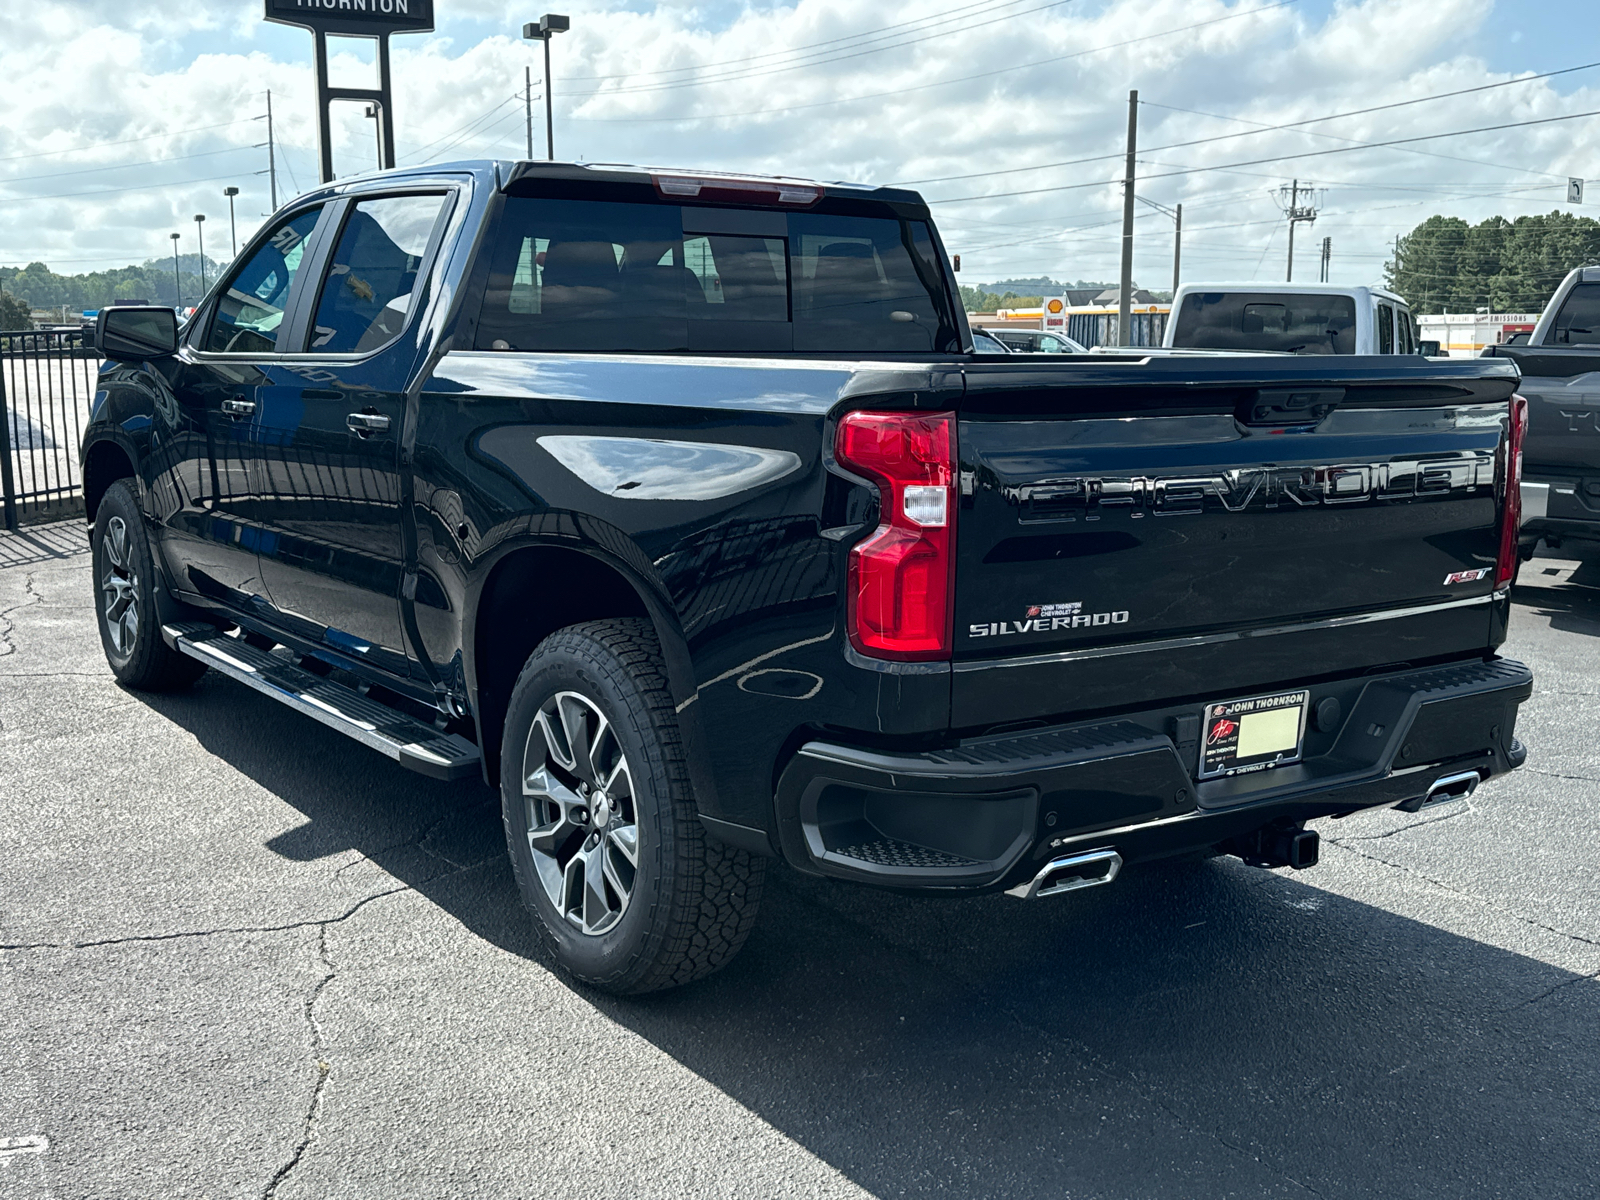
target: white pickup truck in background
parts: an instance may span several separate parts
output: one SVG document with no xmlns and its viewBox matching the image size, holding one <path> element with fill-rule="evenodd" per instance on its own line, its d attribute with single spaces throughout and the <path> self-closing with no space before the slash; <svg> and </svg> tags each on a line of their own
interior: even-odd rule
<svg viewBox="0 0 1600 1200">
<path fill-rule="evenodd" d="M 1348 287 L 1325 284 L 1197 283 L 1184 285 L 1176 292 L 1163 343 L 1165 349 L 1349 355 L 1415 354 L 1418 350 L 1416 331 L 1408 305 L 1399 295 L 1373 286 Z"/>
</svg>

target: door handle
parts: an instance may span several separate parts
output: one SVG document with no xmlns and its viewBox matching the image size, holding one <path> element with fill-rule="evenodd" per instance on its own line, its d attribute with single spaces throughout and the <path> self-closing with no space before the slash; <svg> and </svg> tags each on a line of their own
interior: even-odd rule
<svg viewBox="0 0 1600 1200">
<path fill-rule="evenodd" d="M 390 419 L 387 415 L 364 412 L 348 413 L 346 420 L 347 427 L 363 438 L 374 433 L 387 431 L 390 426 Z"/>
<path fill-rule="evenodd" d="M 241 397 L 233 397 L 223 401 L 221 407 L 223 411 L 236 419 L 240 419 L 252 415 L 257 410 L 255 401 L 245 399 Z"/>
</svg>

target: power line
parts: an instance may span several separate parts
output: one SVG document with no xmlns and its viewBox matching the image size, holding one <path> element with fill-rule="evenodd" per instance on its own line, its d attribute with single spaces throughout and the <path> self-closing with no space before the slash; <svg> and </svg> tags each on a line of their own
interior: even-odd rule
<svg viewBox="0 0 1600 1200">
<path fill-rule="evenodd" d="M 845 53 L 809 56 L 813 61 L 741 70 L 711 77 L 573 93 L 567 94 L 578 98 L 624 95 L 685 89 L 712 83 L 730 82 L 751 78 L 767 78 L 774 75 L 826 64 L 831 64 L 885 51 L 907 47 L 949 35 L 941 32 L 867 49 Z M 1074 2 L 1074 0 L 1051 0 L 1043 5 L 995 17 L 995 22 L 1007 21 Z"/>
<path fill-rule="evenodd" d="M 1212 166 L 1192 168 L 1145 176 L 1142 182 L 1210 171 L 1225 171 L 1235 168 L 1347 153 L 1368 149 L 1387 148 L 1423 141 L 1556 123 L 1600 115 L 1600 109 L 1585 112 L 1505 123 L 1449 132 L 1318 150 L 1293 153 Z M 1117 184 L 1119 180 L 1109 179 L 1076 184 L 934 200 L 928 202 L 949 204 L 1069 191 Z"/>
<path fill-rule="evenodd" d="M 1278 0 L 1256 8 L 1109 44 L 969 75 L 880 92 L 780 107 L 731 113 L 705 114 L 670 117 L 632 117 L 604 118 L 569 116 L 566 120 L 588 123 L 676 122 L 732 119 L 801 111 L 868 100 L 896 97 L 914 92 L 979 80 L 1070 60 L 1163 38 L 1297 4 L 1301 0 Z M 615 93 L 593 93 L 590 95 L 609 95 Z"/>
<path fill-rule="evenodd" d="M 84 146 L 62 150 L 42 151 L 0 158 L 0 163 L 41 157 L 77 154 L 87 150 L 133 144 L 156 139 L 180 136 L 185 134 L 223 128 L 256 119 L 252 117 L 172 131 L 147 135 L 128 139 L 90 143 Z"/>
<path fill-rule="evenodd" d="M 1541 74 L 1529 76 L 1350 111 L 1305 119 L 1290 123 L 1141 149 L 1140 153 L 1151 153 L 1177 148 L 1184 148 L 1270 132 L 1293 130 L 1310 124 L 1362 115 L 1509 86 L 1600 67 L 1599 61 Z M 1029 171 L 1053 169 L 1121 158 L 1120 152 L 1058 162 L 950 176 L 905 181 L 899 186 L 910 186 L 1013 174 Z M 1179 109 L 1149 101 L 1141 101 L 1141 105 L 1192 113 L 1196 110 Z M 1394 143 L 1361 143 L 1365 145 L 1389 145 Z"/>
<path fill-rule="evenodd" d="M 512 94 L 457 128 L 450 131 L 411 152 L 413 156 L 420 156 L 435 146 L 467 130 L 474 125 L 492 115 L 514 100 L 523 99 L 520 95 Z"/>
<path fill-rule="evenodd" d="M 259 148 L 258 146 L 233 146 L 220 149 L 158 159 L 119 163 L 110 165 L 37 175 L 5 178 L 0 180 L 0 186 L 36 180 L 61 178 L 69 176 L 117 170 L 149 165 L 157 165 L 202 157 L 207 157 Z"/>
<path fill-rule="evenodd" d="M 7 197 L 8 202 L 15 204 L 46 200 L 120 194 L 133 191 L 158 190 L 220 180 L 237 178 L 238 172 L 230 172 L 220 175 L 160 183 L 136 185 L 118 188 L 100 189 L 92 191 L 72 193 Z"/>
<path fill-rule="evenodd" d="M 862 40 L 876 40 L 877 35 L 886 34 L 931 22 L 940 24 L 949 23 L 938 18 L 962 19 L 951 14 L 967 14 L 965 20 L 977 15 L 971 11 L 1005 6 L 1022 0 L 981 0 L 981 2 L 965 5 L 908 21 L 799 46 L 719 62 L 691 65 L 648 71 L 637 71 L 616 75 L 576 76 L 567 77 L 570 82 L 600 82 L 616 79 L 625 79 L 672 74 L 704 69 L 714 69 L 812 51 L 844 42 Z"/>
</svg>

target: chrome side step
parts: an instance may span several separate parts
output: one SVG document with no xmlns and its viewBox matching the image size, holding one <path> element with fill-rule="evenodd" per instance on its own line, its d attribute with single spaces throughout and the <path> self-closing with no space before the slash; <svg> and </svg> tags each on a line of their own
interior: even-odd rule
<svg viewBox="0 0 1600 1200">
<path fill-rule="evenodd" d="M 457 735 L 443 733 L 430 724 L 373 700 L 354 689 L 312 673 L 275 654 L 260 649 L 205 623 L 164 624 L 161 631 L 168 646 L 386 755 L 404 767 L 433 778 L 449 781 L 474 777 L 481 771 L 478 746 Z"/>
<path fill-rule="evenodd" d="M 1057 858 L 1046 864 L 1033 879 L 1008 890 L 1006 894 L 1023 899 L 1038 898 L 1111 883 L 1117 877 L 1123 861 L 1117 850 L 1105 848 Z"/>
</svg>

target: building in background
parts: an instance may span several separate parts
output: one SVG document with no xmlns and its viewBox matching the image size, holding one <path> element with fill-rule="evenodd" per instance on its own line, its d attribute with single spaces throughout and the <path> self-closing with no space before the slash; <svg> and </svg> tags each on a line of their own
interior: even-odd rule
<svg viewBox="0 0 1600 1200">
<path fill-rule="evenodd" d="M 1467 314 L 1438 314 L 1417 316 L 1420 340 L 1439 341 L 1441 355 L 1456 357 L 1470 357 L 1478 355 L 1486 346 L 1509 343 L 1519 335 L 1531 334 L 1541 314 L 1533 313 L 1492 314 L 1485 312 Z"/>
</svg>

